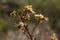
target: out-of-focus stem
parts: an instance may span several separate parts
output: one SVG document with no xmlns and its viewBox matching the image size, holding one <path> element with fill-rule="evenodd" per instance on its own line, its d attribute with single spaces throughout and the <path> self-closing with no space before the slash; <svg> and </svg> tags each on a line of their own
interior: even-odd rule
<svg viewBox="0 0 60 40">
<path fill-rule="evenodd" d="M 38 25 L 40 23 L 40 19 L 36 24 L 34 28 L 33 29 L 31 34 L 33 34 L 33 33 L 35 29 Z"/>
<path fill-rule="evenodd" d="M 26 31 L 28 34 L 31 40 L 33 40 L 32 36 L 29 32 L 27 27 L 25 26 Z"/>
</svg>

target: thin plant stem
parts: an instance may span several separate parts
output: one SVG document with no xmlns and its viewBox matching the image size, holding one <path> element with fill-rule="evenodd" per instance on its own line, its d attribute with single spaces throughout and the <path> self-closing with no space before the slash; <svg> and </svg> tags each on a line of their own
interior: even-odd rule
<svg viewBox="0 0 60 40">
<path fill-rule="evenodd" d="M 38 25 L 40 22 L 41 21 L 38 21 L 33 29 L 31 34 L 33 34 L 33 33 L 35 29 Z"/>
<path fill-rule="evenodd" d="M 32 36 L 29 32 L 27 27 L 25 26 L 26 31 L 28 34 L 31 40 L 33 40 Z"/>
</svg>

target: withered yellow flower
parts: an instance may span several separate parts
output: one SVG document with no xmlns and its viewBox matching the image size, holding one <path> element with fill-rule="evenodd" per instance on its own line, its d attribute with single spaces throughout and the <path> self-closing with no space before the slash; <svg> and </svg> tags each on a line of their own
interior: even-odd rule
<svg viewBox="0 0 60 40">
<path fill-rule="evenodd" d="M 19 22 L 19 24 L 22 28 L 24 25 L 24 23 L 23 22 Z"/>
<path fill-rule="evenodd" d="M 29 13 L 35 13 L 35 11 L 33 11 L 32 5 L 26 5 L 25 7 L 25 11 Z"/>
<path fill-rule="evenodd" d="M 36 14 L 34 15 L 36 19 L 41 20 L 49 21 L 48 20 L 48 18 L 43 16 L 42 14 Z"/>
</svg>

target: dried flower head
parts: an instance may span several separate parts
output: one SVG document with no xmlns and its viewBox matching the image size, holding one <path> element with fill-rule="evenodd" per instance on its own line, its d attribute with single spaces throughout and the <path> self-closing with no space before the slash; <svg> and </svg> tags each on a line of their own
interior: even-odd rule
<svg viewBox="0 0 60 40">
<path fill-rule="evenodd" d="M 21 21 L 22 22 L 18 22 L 20 23 L 16 25 L 19 30 L 22 26 L 23 27 L 27 25 Z"/>
<path fill-rule="evenodd" d="M 34 15 L 36 19 L 40 20 L 44 20 L 48 21 L 48 18 L 45 17 L 41 14 L 36 14 Z"/>
<path fill-rule="evenodd" d="M 29 13 L 35 13 L 35 11 L 33 11 L 32 5 L 26 5 L 25 7 L 25 11 Z"/>
<path fill-rule="evenodd" d="M 29 20 L 30 18 L 30 16 L 28 15 L 24 16 L 20 16 L 20 20 L 25 21 Z"/>
<path fill-rule="evenodd" d="M 45 20 L 48 21 L 48 18 L 43 16 L 42 14 L 36 14 L 35 11 L 33 10 L 32 5 L 26 5 L 24 11 L 20 12 L 20 10 L 17 11 L 14 10 L 13 12 L 10 13 L 11 16 L 13 16 L 13 17 L 17 17 L 18 19 L 20 19 L 21 22 L 19 22 L 19 24 L 16 24 L 16 26 L 18 29 L 23 29 L 24 28 L 26 33 L 27 32 L 28 35 L 28 34 L 31 40 L 36 40 L 37 39 L 32 37 L 32 34 L 29 31 L 27 27 L 26 23 L 24 23 L 30 19 L 30 14 L 35 13 L 33 14 L 34 16 L 33 17 L 34 17 L 38 20 L 36 20 L 36 26 L 33 29 L 32 33 L 33 33 L 34 30 L 35 30 L 35 29 L 39 23 L 42 23 Z M 55 34 L 54 34 L 51 37 L 52 40 L 54 40 L 54 39 L 57 40 L 57 38 L 55 37 Z M 40 20 L 42 20 L 40 21 Z M 18 13 L 17 13 L 18 12 Z M 55 38 L 56 38 L 56 39 Z"/>
<path fill-rule="evenodd" d="M 16 17 L 16 13 L 17 13 L 14 9 L 14 11 L 10 13 L 11 16 Z"/>
<path fill-rule="evenodd" d="M 54 32 L 51 36 L 51 40 L 58 40 Z"/>
</svg>

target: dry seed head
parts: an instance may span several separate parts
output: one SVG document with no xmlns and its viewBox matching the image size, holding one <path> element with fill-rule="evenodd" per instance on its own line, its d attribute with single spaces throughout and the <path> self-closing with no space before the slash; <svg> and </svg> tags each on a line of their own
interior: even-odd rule
<svg viewBox="0 0 60 40">
<path fill-rule="evenodd" d="M 25 11 L 27 11 L 29 13 L 35 13 L 33 10 L 32 5 L 26 5 L 25 7 Z"/>
<path fill-rule="evenodd" d="M 30 16 L 28 15 L 24 16 L 21 16 L 21 20 L 24 21 L 26 21 L 30 19 Z"/>
<path fill-rule="evenodd" d="M 19 24 L 17 26 L 18 29 L 22 29 L 20 28 L 24 27 L 24 23 L 23 22 L 19 22 Z"/>
<path fill-rule="evenodd" d="M 24 23 L 23 22 L 19 22 L 19 24 L 22 28 L 24 25 Z"/>
<path fill-rule="evenodd" d="M 48 18 L 43 16 L 42 14 L 36 14 L 34 15 L 36 19 L 38 19 L 48 21 Z"/>
<path fill-rule="evenodd" d="M 18 24 L 15 23 L 17 28 L 20 29 L 21 29 L 21 28 L 26 26 L 26 23 L 24 23 L 21 21 L 22 22 L 18 22 L 20 23 Z"/>
</svg>

